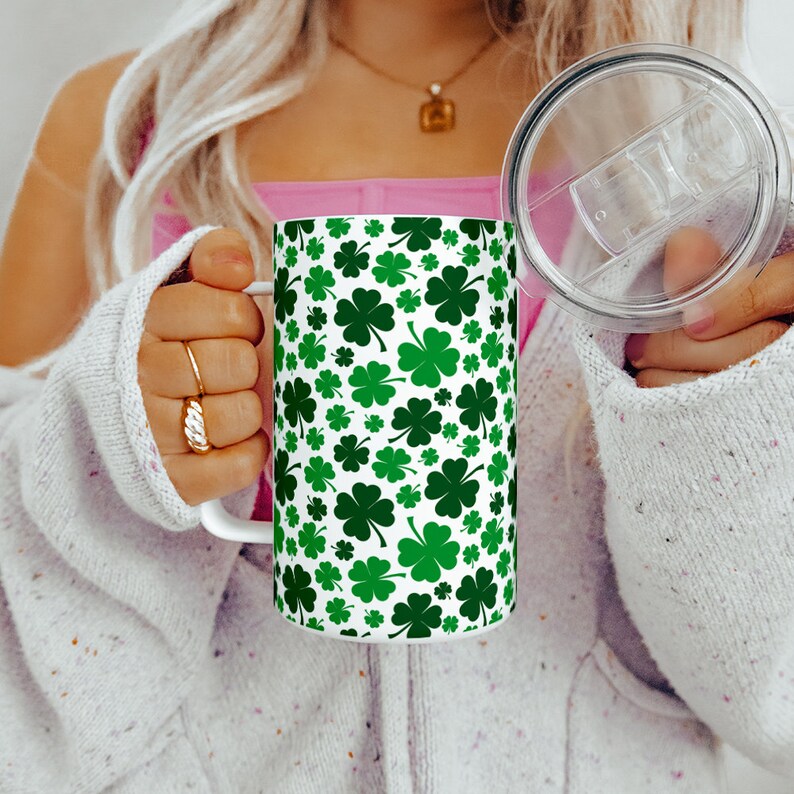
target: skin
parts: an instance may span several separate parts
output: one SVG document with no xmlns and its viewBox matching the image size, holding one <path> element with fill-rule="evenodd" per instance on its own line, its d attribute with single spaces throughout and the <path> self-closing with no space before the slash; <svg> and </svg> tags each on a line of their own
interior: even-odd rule
<svg viewBox="0 0 794 794">
<path fill-rule="evenodd" d="M 152 431 L 168 473 L 178 492 L 190 505 L 230 493 L 253 482 L 270 452 L 263 427 L 269 427 L 272 361 L 272 317 L 239 291 L 254 278 L 247 242 L 237 231 L 225 228 L 208 235 L 193 249 L 186 282 L 168 284 L 156 290 L 147 313 L 139 357 L 139 380 Z M 276 111 L 239 126 L 238 151 L 254 181 L 498 174 L 511 132 L 537 87 L 525 83 L 523 58 L 500 40 L 448 90 L 459 110 L 456 130 L 435 136 L 420 133 L 416 119 L 422 92 L 383 80 L 334 47 L 324 70 L 304 94 Z M 71 332 L 90 305 L 82 226 L 89 165 L 100 144 L 102 121 L 109 93 L 133 54 L 128 52 L 71 77 L 52 102 L 35 143 L 37 159 L 28 164 L 0 255 L 0 364 L 15 366 L 54 348 Z M 454 71 L 491 33 L 481 0 L 379 0 L 339 0 L 335 34 L 363 57 L 419 86 Z M 635 361 L 640 386 L 662 386 L 721 369 L 761 349 L 788 326 L 768 319 L 782 312 L 769 301 L 794 304 L 794 287 L 786 287 L 786 262 L 774 261 L 754 284 L 744 288 L 736 303 L 749 309 L 721 308 L 711 328 L 697 336 L 685 331 L 653 335 Z M 195 379 L 180 340 L 191 340 L 208 396 L 204 400 L 208 433 L 216 449 L 203 457 L 189 451 L 181 433 L 181 398 L 196 393 Z M 689 267 L 698 266 L 709 257 L 697 239 L 671 241 L 665 264 L 671 283 Z M 550 150 L 537 159 L 551 165 L 556 154 Z"/>
</svg>

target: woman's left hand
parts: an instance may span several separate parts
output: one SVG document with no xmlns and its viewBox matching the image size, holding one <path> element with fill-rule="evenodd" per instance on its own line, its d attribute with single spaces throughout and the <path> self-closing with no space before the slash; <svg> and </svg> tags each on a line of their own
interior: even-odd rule
<svg viewBox="0 0 794 794">
<path fill-rule="evenodd" d="M 737 278 L 729 299 L 723 299 L 716 308 L 704 310 L 700 316 L 691 319 L 685 327 L 668 332 L 630 335 L 625 348 L 626 358 L 637 371 L 635 377 L 639 387 L 657 387 L 694 380 L 707 374 L 722 370 L 757 353 L 788 330 L 789 324 L 776 318 L 794 311 L 794 254 L 787 254 L 770 260 L 757 278 Z M 699 272 L 707 271 L 720 254 L 712 237 L 699 229 L 689 228 L 680 231 L 670 239 L 666 247 L 664 267 L 664 288 L 669 291 L 687 283 Z"/>
</svg>

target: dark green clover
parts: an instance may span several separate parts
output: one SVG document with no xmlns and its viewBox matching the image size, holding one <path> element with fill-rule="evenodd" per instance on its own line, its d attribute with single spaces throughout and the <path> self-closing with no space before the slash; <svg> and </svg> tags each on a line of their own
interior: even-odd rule
<svg viewBox="0 0 794 794">
<path fill-rule="evenodd" d="M 482 614 L 483 626 L 487 625 L 486 608 L 490 609 L 494 607 L 498 589 L 497 584 L 493 582 L 494 576 L 493 571 L 481 566 L 476 572 L 475 576 L 467 575 L 463 577 L 460 587 L 456 591 L 455 596 L 461 602 L 460 614 L 473 622 L 477 620 Z"/>
<path fill-rule="evenodd" d="M 493 235 L 496 231 L 496 220 L 465 219 L 460 222 L 459 226 L 460 230 L 472 240 L 476 242 L 482 236 L 482 247 L 484 251 L 488 247 L 486 233 Z"/>
<path fill-rule="evenodd" d="M 440 432 L 441 428 L 441 412 L 432 409 L 432 403 L 429 399 L 409 398 L 406 407 L 398 407 L 395 411 L 391 426 L 396 430 L 403 431 L 393 438 L 388 439 L 390 443 L 394 443 L 407 434 L 406 443 L 410 446 L 415 447 L 430 444 L 431 436 Z"/>
<path fill-rule="evenodd" d="M 410 593 L 406 602 L 398 602 L 395 606 L 391 621 L 393 625 L 404 627 L 387 636 L 392 639 L 407 631 L 406 637 L 411 638 L 426 638 L 432 636 L 432 629 L 438 628 L 441 624 L 441 607 L 437 605 L 432 605 L 432 597 L 428 594 Z"/>
<path fill-rule="evenodd" d="M 367 464 L 370 452 L 368 448 L 363 446 L 370 438 L 366 438 L 360 441 L 355 434 L 341 436 L 339 443 L 334 446 L 334 458 L 337 462 L 341 462 L 343 471 L 357 472 L 363 466 Z"/>
<path fill-rule="evenodd" d="M 477 430 L 482 422 L 483 432 L 483 439 L 487 434 L 486 420 L 491 422 L 495 419 L 498 401 L 494 394 L 494 386 L 484 378 L 478 378 L 473 388 L 470 384 L 465 384 L 456 400 L 456 406 L 461 409 L 460 422 L 473 431 Z"/>
<path fill-rule="evenodd" d="M 300 250 L 304 250 L 304 240 L 302 236 L 311 234 L 314 230 L 315 224 L 315 220 L 296 220 L 285 222 L 283 226 L 283 232 L 288 239 L 293 242 L 300 240 Z"/>
<path fill-rule="evenodd" d="M 340 327 L 344 328 L 343 336 L 346 341 L 363 346 L 369 345 L 372 335 L 379 341 L 381 352 L 386 352 L 386 345 L 376 331 L 380 330 L 384 332 L 392 330 L 395 324 L 393 318 L 394 310 L 392 306 L 386 303 L 381 303 L 381 294 L 376 290 L 368 290 L 361 288 L 355 288 L 352 293 L 352 302 L 345 298 L 338 302 L 334 322 Z"/>
<path fill-rule="evenodd" d="M 276 484 L 275 493 L 277 502 L 283 505 L 289 500 L 293 500 L 297 484 L 297 478 L 290 471 L 301 466 L 300 462 L 290 465 L 289 453 L 283 449 L 277 451 L 274 460 L 274 480 Z"/>
<path fill-rule="evenodd" d="M 468 463 L 464 457 L 454 459 L 448 459 L 442 462 L 442 472 L 434 471 L 429 473 L 424 495 L 433 500 L 439 500 L 435 507 L 436 515 L 458 518 L 462 512 L 462 506 L 470 507 L 474 505 L 479 488 L 479 482 L 472 478 L 476 472 L 485 467 L 480 465 L 468 472 Z"/>
<path fill-rule="evenodd" d="M 393 220 L 391 230 L 394 234 L 402 235 L 399 239 L 389 244 L 390 249 L 406 240 L 407 249 L 413 252 L 430 249 L 432 240 L 437 240 L 441 238 L 441 219 L 437 217 L 400 217 Z"/>
<path fill-rule="evenodd" d="M 343 276 L 351 278 L 355 278 L 363 271 L 369 267 L 369 253 L 363 250 L 371 243 L 367 242 L 358 247 L 356 241 L 351 240 L 341 244 L 339 249 L 334 255 L 334 264 L 336 268 L 341 270 Z"/>
<path fill-rule="evenodd" d="M 304 611 L 313 612 L 317 593 L 311 586 L 312 580 L 311 574 L 299 564 L 295 564 L 294 568 L 290 564 L 285 567 L 282 579 L 285 590 L 284 598 L 291 612 L 300 612 L 300 624 L 304 625 Z"/>
<path fill-rule="evenodd" d="M 274 283 L 274 303 L 276 320 L 280 323 L 284 323 L 288 315 L 292 315 L 294 311 L 297 298 L 297 291 L 291 288 L 292 284 L 301 280 L 301 276 L 297 276 L 290 281 L 290 271 L 284 267 L 279 267 L 275 276 Z"/>
<path fill-rule="evenodd" d="M 469 270 L 464 266 L 445 266 L 441 272 L 441 277 L 433 277 L 428 280 L 425 301 L 429 305 L 438 307 L 435 312 L 435 316 L 438 321 L 454 325 L 459 325 L 464 314 L 469 317 L 474 316 L 479 298 L 479 294 L 477 288 L 471 288 L 476 282 L 484 280 L 484 276 L 480 275 L 467 281 Z"/>
<path fill-rule="evenodd" d="M 316 401 L 312 396 L 311 385 L 297 376 L 294 381 L 287 381 L 284 388 L 283 398 L 284 408 L 284 415 L 292 428 L 300 424 L 300 437 L 303 438 L 304 434 L 303 422 L 311 423 L 314 419 L 314 415 L 317 405 Z"/>
<path fill-rule="evenodd" d="M 378 529 L 378 524 L 382 527 L 392 526 L 394 522 L 394 504 L 390 499 L 381 498 L 382 493 L 380 488 L 376 485 L 369 485 L 362 483 L 356 483 L 352 486 L 351 494 L 343 493 L 337 494 L 334 515 L 339 519 L 344 521 L 343 530 L 345 534 L 363 541 L 368 540 L 373 532 L 379 537 L 381 547 L 386 547 L 386 541 Z"/>
</svg>

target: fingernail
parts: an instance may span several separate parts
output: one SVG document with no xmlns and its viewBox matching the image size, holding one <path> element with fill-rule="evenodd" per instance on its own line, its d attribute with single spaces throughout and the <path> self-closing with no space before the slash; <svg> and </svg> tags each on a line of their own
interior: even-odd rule
<svg viewBox="0 0 794 794">
<path fill-rule="evenodd" d="M 644 351 L 648 338 L 648 334 L 635 334 L 630 336 L 625 348 L 625 354 L 627 359 L 633 363 L 636 363 L 641 357 Z"/>
<path fill-rule="evenodd" d="M 251 265 L 251 258 L 239 250 L 233 249 L 221 249 L 213 252 L 211 258 L 212 263 L 220 265 L 225 264 L 239 263 L 246 265 Z"/>
<path fill-rule="evenodd" d="M 683 315 L 685 330 L 693 335 L 701 334 L 707 331 L 713 326 L 715 317 L 712 310 L 704 306 L 698 306 L 685 309 Z"/>
</svg>

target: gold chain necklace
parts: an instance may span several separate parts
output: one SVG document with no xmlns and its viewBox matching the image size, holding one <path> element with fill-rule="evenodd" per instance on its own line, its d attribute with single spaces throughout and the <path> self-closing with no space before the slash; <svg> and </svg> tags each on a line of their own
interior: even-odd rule
<svg viewBox="0 0 794 794">
<path fill-rule="evenodd" d="M 463 65 L 445 79 L 433 81 L 426 85 L 421 85 L 407 81 L 390 74 L 362 57 L 348 46 L 334 37 L 329 38 L 332 43 L 367 69 L 381 77 L 405 87 L 427 91 L 430 96 L 430 100 L 421 104 L 419 112 L 419 124 L 422 132 L 440 132 L 452 130 L 455 124 L 455 103 L 442 95 L 442 90 L 450 85 L 460 77 L 479 60 L 500 36 L 495 32 Z"/>
</svg>

